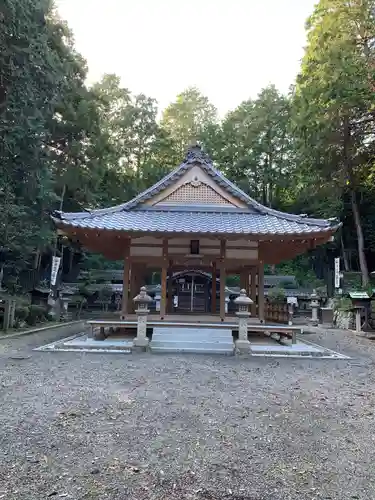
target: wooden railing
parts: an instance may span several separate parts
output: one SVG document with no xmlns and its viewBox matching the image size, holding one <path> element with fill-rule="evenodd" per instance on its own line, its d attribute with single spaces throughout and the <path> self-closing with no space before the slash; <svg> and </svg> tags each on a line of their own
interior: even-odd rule
<svg viewBox="0 0 375 500">
<path fill-rule="evenodd" d="M 287 303 L 281 303 L 265 302 L 265 320 L 271 322 L 286 324 L 288 324 L 289 316 Z"/>
</svg>

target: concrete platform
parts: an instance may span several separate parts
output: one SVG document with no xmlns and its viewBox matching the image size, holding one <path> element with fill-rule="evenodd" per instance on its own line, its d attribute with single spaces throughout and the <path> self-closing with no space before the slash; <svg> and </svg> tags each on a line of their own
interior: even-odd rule
<svg viewBox="0 0 375 500">
<path fill-rule="evenodd" d="M 226 331 L 219 328 L 213 336 L 211 331 L 206 331 L 203 337 L 200 329 L 195 329 L 186 335 L 181 337 L 181 331 L 178 342 L 173 334 L 174 329 L 166 328 L 161 337 L 155 334 L 150 346 L 151 352 L 168 354 L 179 353 L 211 354 L 230 355 L 234 354 L 234 346 L 230 330 Z M 272 338 L 254 335 L 249 337 L 251 349 L 250 356 L 255 357 L 281 357 L 332 359 L 349 359 L 348 357 L 339 353 L 310 342 L 298 340 L 297 344 L 291 345 L 281 345 Z M 104 340 L 95 340 L 82 333 L 40 347 L 34 350 L 49 352 L 73 352 L 112 353 L 131 354 L 134 340 L 129 336 L 113 335 Z"/>
<path fill-rule="evenodd" d="M 311 357 L 329 359 L 349 359 L 348 356 L 343 355 L 334 351 L 312 343 L 299 341 L 295 344 L 285 345 L 281 345 L 277 343 L 273 344 L 263 344 L 256 342 L 250 342 L 251 346 L 251 355 L 261 357 L 305 357 Z"/>
<path fill-rule="evenodd" d="M 130 355 L 133 343 L 132 340 L 126 337 L 122 338 L 118 336 L 114 338 L 109 337 L 104 340 L 95 340 L 91 338 L 86 334 L 82 334 L 78 336 L 70 337 L 38 348 L 35 350 L 44 351 L 66 351 L 74 352 L 78 351 L 89 352 L 117 352 L 125 354 L 126 353 Z"/>
</svg>

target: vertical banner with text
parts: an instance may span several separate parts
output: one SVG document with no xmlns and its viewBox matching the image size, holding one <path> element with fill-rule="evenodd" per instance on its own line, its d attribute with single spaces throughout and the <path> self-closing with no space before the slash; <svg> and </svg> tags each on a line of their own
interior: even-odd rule
<svg viewBox="0 0 375 500">
<path fill-rule="evenodd" d="M 334 273 L 334 281 L 335 287 L 336 289 L 340 288 L 340 280 L 341 276 L 340 269 L 340 259 L 341 258 L 337 257 L 334 262 L 335 267 L 334 268 L 335 272 Z"/>
<path fill-rule="evenodd" d="M 56 284 L 57 276 L 60 265 L 61 258 L 59 257 L 53 256 L 52 259 L 51 278 L 51 286 L 55 286 Z"/>
</svg>

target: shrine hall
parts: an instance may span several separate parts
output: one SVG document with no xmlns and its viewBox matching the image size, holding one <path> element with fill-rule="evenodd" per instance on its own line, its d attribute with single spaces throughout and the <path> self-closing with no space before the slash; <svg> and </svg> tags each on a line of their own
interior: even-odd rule
<svg viewBox="0 0 375 500">
<path fill-rule="evenodd" d="M 180 296 L 180 314 L 210 315 L 220 321 L 225 321 L 227 310 L 225 301 L 227 276 L 239 275 L 240 288 L 245 289 L 252 300 L 251 316 L 264 323 L 264 264 L 276 264 L 289 259 L 330 241 L 340 225 L 336 220 L 326 220 L 281 212 L 267 207 L 254 200 L 224 176 L 200 146 L 196 145 L 189 149 L 182 163 L 157 183 L 128 202 L 112 207 L 74 213 L 54 212 L 53 219 L 59 231 L 88 250 L 102 253 L 107 259 L 124 261 L 121 319 L 128 319 L 134 312 L 133 299 L 144 284 L 146 275 L 153 272 L 160 272 L 161 282 L 159 316 L 160 322 L 176 313 L 175 295 Z M 192 270 L 191 279 L 177 279 L 180 273 L 186 273 Z M 182 299 L 187 306 L 182 307 Z M 177 293 L 172 287 L 178 287 Z"/>
</svg>

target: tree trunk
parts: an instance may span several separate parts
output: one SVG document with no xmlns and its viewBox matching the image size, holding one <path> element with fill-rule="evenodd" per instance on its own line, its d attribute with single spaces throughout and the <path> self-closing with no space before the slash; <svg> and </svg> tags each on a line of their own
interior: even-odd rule
<svg viewBox="0 0 375 500">
<path fill-rule="evenodd" d="M 35 254 L 34 263 L 34 269 L 38 271 L 39 271 L 40 267 L 41 259 L 41 252 L 39 248 L 38 247 Z"/>
<path fill-rule="evenodd" d="M 362 276 L 362 285 L 365 289 L 369 284 L 369 275 L 364 249 L 364 239 L 361 221 L 355 190 L 355 177 L 351 163 L 352 141 L 352 136 L 350 124 L 348 117 L 344 117 L 343 155 L 344 167 L 346 175 L 349 180 L 351 204 L 357 235 L 358 253 L 359 263 Z"/>
<path fill-rule="evenodd" d="M 350 268 L 347 254 L 345 248 L 343 239 L 342 234 L 340 238 L 341 245 L 344 268 L 346 272 L 350 271 Z"/>
<path fill-rule="evenodd" d="M 356 229 L 358 244 L 358 255 L 360 268 L 362 275 L 362 285 L 365 289 L 369 284 L 369 274 L 365 255 L 364 248 L 364 239 L 361 221 L 355 192 L 351 189 L 351 203 L 354 220 Z"/>
<path fill-rule="evenodd" d="M 2 286 L 4 273 L 4 264 L 3 262 L 0 266 L 0 290 L 2 290 Z"/>
</svg>

